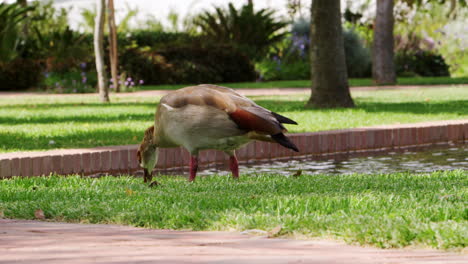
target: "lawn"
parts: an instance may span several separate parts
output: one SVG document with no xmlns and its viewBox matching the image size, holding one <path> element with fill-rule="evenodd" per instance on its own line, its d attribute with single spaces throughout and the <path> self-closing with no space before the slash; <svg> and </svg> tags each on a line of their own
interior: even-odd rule
<svg viewBox="0 0 468 264">
<path fill-rule="evenodd" d="M 195 183 L 188 183 L 183 177 L 163 177 L 158 180 L 163 184 L 155 188 L 150 188 L 143 184 L 141 178 L 123 177 L 83 178 L 78 176 L 64 177 L 57 176 L 7 179 L 0 181 L 0 209 L 6 218 L 33 219 L 35 210 L 42 209 L 47 220 L 88 223 L 110 223 L 152 228 L 204 230 L 242 230 L 259 229 L 269 231 L 281 224 L 282 228 L 278 235 L 299 238 L 329 238 L 343 240 L 349 243 L 368 244 L 382 248 L 412 246 L 419 246 L 446 249 L 461 249 L 467 246 L 468 236 L 468 211 L 466 207 L 468 182 L 467 171 L 445 171 L 426 174 L 413 174 L 407 173 L 364 175 L 304 175 L 297 177 L 288 177 L 269 174 L 242 176 L 238 182 L 226 176 L 199 177 Z"/>
<path fill-rule="evenodd" d="M 311 80 L 287 80 L 285 81 L 252 82 L 236 83 L 222 83 L 219 85 L 235 88 L 298 88 L 311 87 Z M 451 77 L 400 77 L 397 81 L 397 85 L 437 85 L 460 84 L 468 84 L 468 77 L 459 77 L 455 78 Z M 187 84 L 180 84 L 176 85 L 148 85 L 142 86 L 138 89 L 145 90 L 172 90 L 187 86 Z M 351 87 L 366 86 L 374 86 L 375 84 L 371 78 L 363 78 L 361 79 L 349 79 L 349 83 Z"/>
<path fill-rule="evenodd" d="M 93 147 L 111 145 L 136 144 L 140 142 L 144 129 L 152 125 L 155 109 L 160 97 L 112 96 L 110 105 L 98 103 L 98 95 L 26 96 L 0 97 L 0 152 L 29 151 L 62 148 Z M 260 105 L 287 116 L 297 121 L 299 126 L 288 126 L 290 132 L 303 132 L 400 123 L 410 123 L 437 120 L 468 119 L 468 89 L 461 87 L 439 88 L 375 91 L 357 91 L 352 93 L 357 106 L 353 109 L 331 109 L 327 110 L 307 109 L 303 107 L 308 98 L 308 94 L 289 96 L 260 96 L 252 98 Z"/>
</svg>

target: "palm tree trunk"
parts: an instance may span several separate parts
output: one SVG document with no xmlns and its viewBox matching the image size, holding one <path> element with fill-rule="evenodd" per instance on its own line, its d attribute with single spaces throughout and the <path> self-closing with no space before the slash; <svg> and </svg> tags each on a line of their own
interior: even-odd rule
<svg viewBox="0 0 468 264">
<path fill-rule="evenodd" d="M 118 55 L 117 40 L 117 36 L 115 20 L 115 15 L 114 0 L 108 0 L 108 7 L 109 11 L 108 15 L 109 37 L 109 49 L 111 72 L 113 83 L 112 81 L 115 91 L 116 92 L 120 92 L 120 87 L 118 77 Z"/>
<path fill-rule="evenodd" d="M 98 81 L 99 96 L 102 102 L 109 102 L 109 95 L 107 79 L 105 68 L 104 59 L 103 35 L 104 23 L 105 20 L 104 15 L 105 9 L 106 3 L 105 5 L 105 0 L 96 0 L 97 8 L 95 20 L 94 43 L 95 58 Z"/>
<path fill-rule="evenodd" d="M 373 55 L 372 57 L 373 61 L 373 78 L 376 84 L 396 84 L 396 76 L 394 62 L 394 41 L 393 30 L 394 26 L 393 5 L 393 0 L 377 0 L 376 11 L 376 16 L 374 28 Z"/>
<path fill-rule="evenodd" d="M 342 107 L 353 107 L 354 103 L 350 95 L 345 58 L 343 39 L 341 21 L 340 0 L 313 0 L 311 10 L 311 39 L 310 52 L 311 64 L 312 86 L 312 93 L 311 97 L 305 107 L 329 108 Z"/>
</svg>

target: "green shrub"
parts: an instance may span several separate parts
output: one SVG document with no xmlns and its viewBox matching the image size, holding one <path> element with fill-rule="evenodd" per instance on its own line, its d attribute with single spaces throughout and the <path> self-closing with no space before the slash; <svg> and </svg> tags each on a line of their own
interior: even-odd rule
<svg viewBox="0 0 468 264">
<path fill-rule="evenodd" d="M 310 29 L 310 19 L 306 19 L 302 17 L 293 22 L 292 29 L 292 34 L 309 37 Z"/>
<path fill-rule="evenodd" d="M 43 84 L 47 90 L 54 92 L 61 93 L 91 93 L 96 91 L 95 87 L 97 83 L 97 76 L 95 72 L 89 72 L 72 70 L 67 72 L 57 72 L 45 73 L 44 76 Z"/>
<path fill-rule="evenodd" d="M 364 46 L 363 42 L 359 37 L 352 29 L 348 31 L 344 31 L 343 37 L 344 39 L 344 44 L 348 77 L 352 78 L 356 78 L 371 77 L 371 58 L 370 51 Z"/>
<path fill-rule="evenodd" d="M 240 82 L 251 81 L 255 80 L 255 71 L 249 59 L 235 49 L 229 46 L 212 45 L 202 46 L 196 44 L 190 45 L 186 44 L 152 50 L 140 49 L 130 49 L 121 54 L 120 60 L 123 70 L 135 78 L 143 80 L 147 84 L 199 83 Z"/>
<path fill-rule="evenodd" d="M 128 44 L 133 41 L 140 47 L 148 46 L 149 47 L 154 47 L 159 45 L 165 45 L 169 43 L 190 43 L 195 37 L 183 32 L 167 32 L 161 31 L 142 30 L 138 30 L 131 32 L 131 34 L 118 34 L 118 42 L 124 44 Z"/>
<path fill-rule="evenodd" d="M 216 46 L 212 46 L 202 47 L 190 46 L 172 47 L 160 52 L 163 57 L 167 58 L 168 62 L 173 65 L 173 70 L 176 75 L 178 80 L 184 80 L 184 82 L 192 83 L 213 82 L 242 82 L 255 80 L 255 73 L 253 65 L 250 62 L 249 58 L 228 45 Z"/>
<path fill-rule="evenodd" d="M 433 77 L 438 76 L 450 76 L 449 70 L 449 66 L 445 62 L 444 58 L 440 55 L 429 51 L 417 51 L 415 52 L 403 52 L 397 53 L 395 59 L 397 75 L 409 77 L 410 76 L 429 76 Z"/>
<path fill-rule="evenodd" d="M 38 85 L 38 84 L 42 78 L 42 69 L 41 65 L 39 61 L 27 59 L 18 58 L 8 63 L 0 63 L 0 90 L 5 91 L 24 90 Z"/>
<path fill-rule="evenodd" d="M 264 60 L 256 64 L 256 68 L 260 75 L 260 80 L 264 81 L 277 80 L 299 80 L 310 79 L 310 63 L 306 60 L 299 60 L 291 61 L 286 63 L 282 63 L 277 59 L 267 59 L 269 60 Z"/>
<path fill-rule="evenodd" d="M 261 80 L 269 81 L 276 80 L 287 80 L 310 79 L 309 44 L 309 33 L 307 29 L 305 20 L 300 20 L 293 25 L 293 33 L 285 49 L 281 51 L 276 55 L 264 60 L 256 64 L 256 70 L 259 72 Z M 348 75 L 351 78 L 371 77 L 371 60 L 370 51 L 364 46 L 363 42 L 353 30 L 344 31 L 344 45 Z"/>
<path fill-rule="evenodd" d="M 136 78 L 144 80 L 146 84 L 162 84 L 173 83 L 172 76 L 170 70 L 171 65 L 166 62 L 165 58 L 158 54 L 154 52 L 145 52 L 140 49 L 136 48 L 130 48 L 132 49 L 123 50 L 119 55 L 119 62 L 122 70 L 131 75 L 136 77 Z"/>
<path fill-rule="evenodd" d="M 43 55 L 46 59 L 47 63 L 46 67 L 47 71 L 60 72 L 64 73 L 73 70 L 79 70 L 78 66 L 81 62 L 95 60 L 92 52 L 93 48 L 92 43 L 92 39 L 88 39 L 86 35 L 73 30 L 67 27 L 63 30 L 55 31 L 41 38 L 40 45 L 41 50 L 45 53 Z"/>
</svg>

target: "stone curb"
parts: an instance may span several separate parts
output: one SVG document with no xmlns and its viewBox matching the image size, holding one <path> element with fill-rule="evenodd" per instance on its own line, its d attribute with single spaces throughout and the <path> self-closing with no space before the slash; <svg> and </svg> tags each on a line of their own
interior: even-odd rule
<svg viewBox="0 0 468 264">
<path fill-rule="evenodd" d="M 468 120 L 453 120 L 410 124 L 392 125 L 306 133 L 289 134 L 288 136 L 299 148 L 301 152 L 295 152 L 275 144 L 255 141 L 239 149 L 236 153 L 241 164 L 252 162 L 294 158 L 302 156 L 375 150 L 453 142 L 463 142 L 468 140 Z M 38 152 L 17 152 L 0 154 L 0 178 L 8 178 L 14 176 L 35 176 L 48 175 L 52 173 L 90 175 L 102 173 L 119 174 L 131 174 L 140 171 L 136 156 L 137 145 L 127 145 L 81 149 L 69 149 Z M 160 157 L 155 170 L 164 171 L 176 169 L 181 169 L 188 166 L 189 156 L 188 152 L 181 148 L 160 149 Z M 209 150 L 200 152 L 200 165 L 205 166 L 219 164 L 225 164 L 228 160 L 227 155 L 219 151 Z"/>
</svg>

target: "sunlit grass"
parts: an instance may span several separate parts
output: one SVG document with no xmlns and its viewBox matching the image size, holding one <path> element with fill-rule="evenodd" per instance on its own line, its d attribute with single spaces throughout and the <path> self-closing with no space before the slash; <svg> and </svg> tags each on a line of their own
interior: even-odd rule
<svg viewBox="0 0 468 264">
<path fill-rule="evenodd" d="M 34 96 L 0 97 L 0 152 L 42 150 L 60 148 L 93 147 L 111 145 L 138 144 L 141 139 L 144 130 L 153 123 L 155 109 L 160 98 L 137 96 L 120 97 L 113 96 L 110 104 L 103 104 L 98 101 L 97 95 L 81 95 L 51 96 Z M 300 125 L 287 127 L 292 132 L 303 132 L 400 123 L 410 123 L 435 120 L 468 119 L 468 89 L 462 87 L 454 88 L 442 88 L 352 92 L 357 107 L 353 109 L 333 109 L 327 110 L 303 109 L 309 94 L 289 96 L 264 96 L 252 97 L 258 104 L 296 120 Z"/>
<path fill-rule="evenodd" d="M 368 175 L 303 175 L 299 177 L 288 177 L 269 174 L 242 176 L 238 182 L 223 176 L 200 177 L 193 184 L 180 177 L 163 177 L 158 179 L 162 185 L 152 189 L 143 184 L 142 179 L 127 177 L 81 178 L 77 176 L 67 177 L 54 176 L 50 177 L 14 178 L 0 181 L 0 209 L 7 218 L 33 219 L 35 209 L 44 210 L 46 220 L 89 223 L 110 223 L 153 228 L 204 230 L 234 230 L 259 229 L 268 231 L 279 225 L 283 226 L 280 236 L 332 238 L 345 240 L 349 243 L 368 244 L 385 248 L 415 245 L 447 249 L 467 247 L 468 213 L 466 206 L 468 181 L 467 171 L 447 171 L 424 174 L 403 173 Z"/>
<path fill-rule="evenodd" d="M 235 88 L 296 88 L 311 87 L 311 80 L 286 80 L 284 81 L 251 82 L 235 83 L 222 83 L 219 85 Z M 402 77 L 397 80 L 397 85 L 438 85 L 461 84 L 468 84 L 468 77 L 460 77 L 456 78 L 446 77 Z M 172 90 L 187 86 L 187 84 L 178 84 L 176 85 L 149 85 L 140 87 L 141 90 Z M 371 78 L 362 78 L 356 79 L 349 79 L 349 85 L 353 87 L 364 86 L 374 86 L 375 84 Z"/>
</svg>

